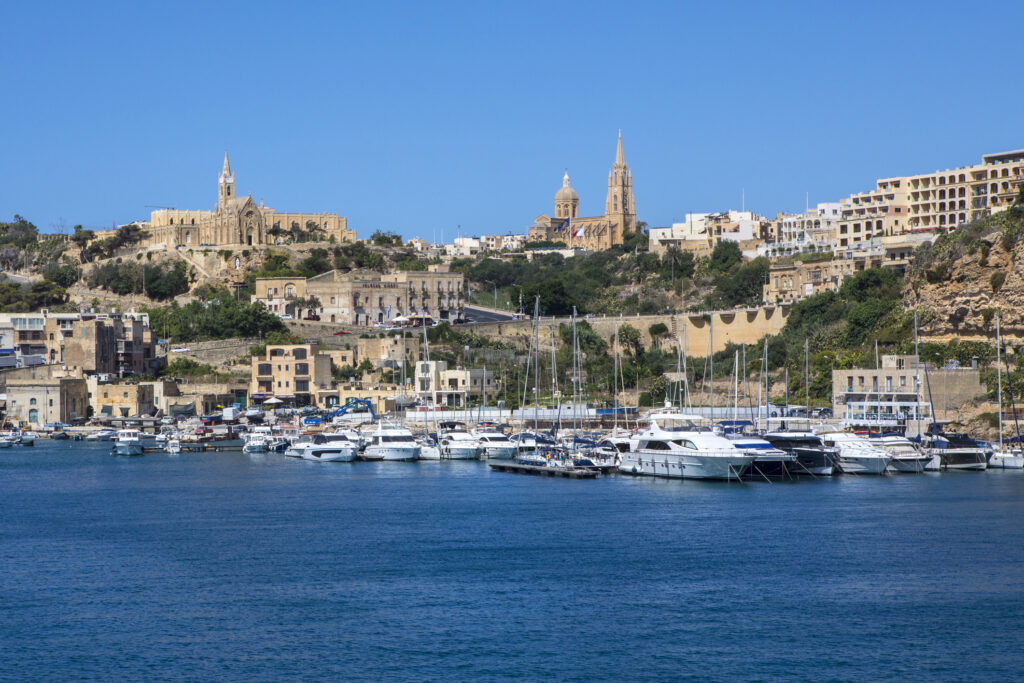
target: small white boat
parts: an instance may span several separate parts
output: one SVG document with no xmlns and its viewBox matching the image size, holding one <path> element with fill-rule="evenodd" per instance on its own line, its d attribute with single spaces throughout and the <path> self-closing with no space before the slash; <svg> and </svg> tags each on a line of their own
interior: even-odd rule
<svg viewBox="0 0 1024 683">
<path fill-rule="evenodd" d="M 248 453 L 265 453 L 269 451 L 274 438 L 270 427 L 257 426 L 250 432 L 244 435 L 244 444 L 242 448 L 243 452 Z"/>
<path fill-rule="evenodd" d="M 0 436 L 0 448 L 10 448 L 15 444 L 15 440 L 11 438 L 5 437 Z"/>
<path fill-rule="evenodd" d="M 996 450 L 989 460 L 988 465 L 989 469 L 1024 469 L 1024 452 L 1020 451 Z"/>
<path fill-rule="evenodd" d="M 439 447 L 431 440 L 427 438 L 423 438 L 418 441 L 420 448 L 419 460 L 441 460 L 441 452 Z"/>
<path fill-rule="evenodd" d="M 138 456 L 143 454 L 143 446 L 142 435 L 139 430 L 131 429 L 118 430 L 115 446 L 116 455 L 129 456 Z"/>
<path fill-rule="evenodd" d="M 167 439 L 165 443 L 164 449 L 166 453 L 172 454 L 176 454 L 181 453 L 181 444 L 179 439 L 173 437 Z"/>
<path fill-rule="evenodd" d="M 86 436 L 85 441 L 114 441 L 117 437 L 117 431 L 110 429 L 103 429 L 98 432 Z"/>
<path fill-rule="evenodd" d="M 889 453 L 892 459 L 889 465 L 889 470 L 898 473 L 919 473 L 924 472 L 932 456 L 925 453 L 915 444 L 905 437 L 897 435 L 886 435 L 872 438 L 871 442 Z"/>
</svg>

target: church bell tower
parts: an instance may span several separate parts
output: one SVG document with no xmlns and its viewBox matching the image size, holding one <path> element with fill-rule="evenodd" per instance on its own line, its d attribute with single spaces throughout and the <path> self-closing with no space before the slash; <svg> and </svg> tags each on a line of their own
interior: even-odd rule
<svg viewBox="0 0 1024 683">
<path fill-rule="evenodd" d="M 611 233 L 611 244 L 621 244 L 623 240 L 623 233 L 635 229 L 636 217 L 632 186 L 631 174 L 624 160 L 621 131 L 619 131 L 615 164 L 609 173 L 605 217 L 613 222 Z"/>
<path fill-rule="evenodd" d="M 229 164 L 228 153 L 226 149 L 225 153 L 222 170 L 219 176 L 218 189 L 218 209 L 225 210 L 229 200 L 235 197 L 235 180 Z"/>
</svg>

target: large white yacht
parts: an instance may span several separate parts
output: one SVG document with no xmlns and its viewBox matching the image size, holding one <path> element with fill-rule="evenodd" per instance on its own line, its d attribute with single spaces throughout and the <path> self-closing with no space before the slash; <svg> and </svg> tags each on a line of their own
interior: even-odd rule
<svg viewBox="0 0 1024 683">
<path fill-rule="evenodd" d="M 379 422 L 377 430 L 369 434 L 370 442 L 363 452 L 362 457 L 366 460 L 410 461 L 419 459 L 420 446 L 415 440 L 410 430 L 400 425 L 389 423 Z"/>
<path fill-rule="evenodd" d="M 838 449 L 838 460 L 841 471 L 846 474 L 884 474 L 893 457 L 885 450 L 872 444 L 869 440 L 852 433 L 837 431 L 827 431 L 819 434 L 825 446 Z"/>
<path fill-rule="evenodd" d="M 124 456 L 137 456 L 143 454 L 143 446 L 142 435 L 140 431 L 135 429 L 122 429 L 117 432 L 115 447 L 116 454 Z"/>
<path fill-rule="evenodd" d="M 699 426 L 705 418 L 668 411 L 663 411 L 648 415 L 648 427 L 631 437 L 631 451 L 621 453 L 620 471 L 634 474 L 675 478 L 722 479 L 738 479 L 753 462 L 756 456 L 741 453 L 730 440 Z"/>
<path fill-rule="evenodd" d="M 440 422 L 438 434 L 438 445 L 442 459 L 461 460 L 472 460 L 479 459 L 483 450 L 479 441 L 467 431 L 463 422 Z"/>
<path fill-rule="evenodd" d="M 483 450 L 483 457 L 490 459 L 513 459 L 517 453 L 517 445 L 502 431 L 496 427 L 479 427 L 471 432 L 478 440 Z"/>
</svg>

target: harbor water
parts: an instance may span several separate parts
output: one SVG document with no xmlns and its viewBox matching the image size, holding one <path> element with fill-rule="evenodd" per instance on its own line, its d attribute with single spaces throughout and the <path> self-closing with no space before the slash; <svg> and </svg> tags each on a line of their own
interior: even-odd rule
<svg viewBox="0 0 1024 683">
<path fill-rule="evenodd" d="M 1015 680 L 1024 668 L 1024 472 L 1004 471 L 741 483 L 717 483 L 608 476 L 589 481 L 525 477 L 490 471 L 485 462 L 321 463 L 233 452 L 113 458 L 109 444 L 39 441 L 35 447 L 0 450 L 0 679 L 7 680 L 499 680 Z"/>
</svg>

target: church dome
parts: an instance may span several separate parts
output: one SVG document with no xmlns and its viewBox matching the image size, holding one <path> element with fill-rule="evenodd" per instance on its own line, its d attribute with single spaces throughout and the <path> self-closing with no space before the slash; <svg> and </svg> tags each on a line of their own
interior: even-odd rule
<svg viewBox="0 0 1024 683">
<path fill-rule="evenodd" d="M 555 202 L 578 201 L 578 195 L 574 189 L 570 185 L 569 177 L 566 171 L 563 180 L 563 186 L 557 192 L 555 196 Z"/>
</svg>

